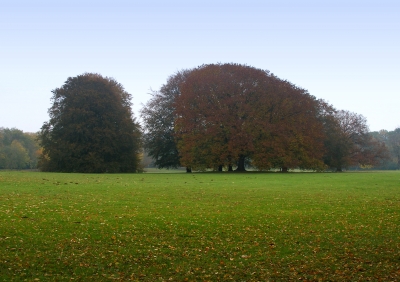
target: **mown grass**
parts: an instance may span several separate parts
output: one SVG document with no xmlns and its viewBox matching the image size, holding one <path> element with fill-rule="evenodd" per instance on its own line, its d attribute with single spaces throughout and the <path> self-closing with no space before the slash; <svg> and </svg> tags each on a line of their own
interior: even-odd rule
<svg viewBox="0 0 400 282">
<path fill-rule="evenodd" d="M 113 280 L 130 281 L 228 281 L 400 281 L 400 172 L 336 173 L 242 173 L 144 174 L 68 174 L 24 172 L 0 172 L 0 281 L 109 281 Z"/>
</svg>

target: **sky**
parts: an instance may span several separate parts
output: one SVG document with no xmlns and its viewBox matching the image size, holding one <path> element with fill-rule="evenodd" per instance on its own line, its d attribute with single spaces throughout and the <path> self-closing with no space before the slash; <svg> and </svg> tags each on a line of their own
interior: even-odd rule
<svg viewBox="0 0 400 282">
<path fill-rule="evenodd" d="M 48 109 L 51 105 L 52 90 L 62 86 L 67 79 L 87 72 L 92 72 L 116 79 L 133 97 L 133 112 L 140 121 L 140 109 L 150 98 L 151 89 L 158 90 L 168 77 L 180 70 L 212 63 L 239 63 L 266 70 L 307 90 L 316 98 L 326 100 L 336 108 L 358 113 L 366 117 L 371 131 L 385 129 L 390 131 L 400 126 L 400 0 L 267 0 L 263 1 L 251 0 L 181 0 L 160 1 L 156 0 L 112 0 L 78 0 L 0 0 L 0 127 L 17 128 L 26 132 L 38 132 L 45 121 L 49 121 Z"/>
</svg>

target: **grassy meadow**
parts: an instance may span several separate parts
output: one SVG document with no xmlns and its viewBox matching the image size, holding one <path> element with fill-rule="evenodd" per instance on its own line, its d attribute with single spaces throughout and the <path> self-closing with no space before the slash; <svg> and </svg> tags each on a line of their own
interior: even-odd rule
<svg viewBox="0 0 400 282">
<path fill-rule="evenodd" d="M 0 175 L 0 281 L 246 281 L 400 281 L 400 172 L 308 173 L 170 173 L 116 174 L 69 174 L 2 171 Z"/>
</svg>

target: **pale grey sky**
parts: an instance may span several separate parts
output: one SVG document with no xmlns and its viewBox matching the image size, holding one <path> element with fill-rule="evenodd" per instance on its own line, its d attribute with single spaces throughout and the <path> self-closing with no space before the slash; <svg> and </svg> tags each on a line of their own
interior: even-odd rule
<svg viewBox="0 0 400 282">
<path fill-rule="evenodd" d="M 51 90 L 61 86 L 68 77 L 88 72 L 93 72 L 116 78 L 133 97 L 133 111 L 138 117 L 141 105 L 149 99 L 149 88 L 157 89 L 165 82 L 168 76 L 179 70 L 209 63 L 226 62 L 241 63 L 268 70 L 280 77 L 309 90 L 310 94 L 328 101 L 337 108 L 348 110 L 364 115 L 373 131 L 381 129 L 393 130 L 400 125 L 400 2 L 396 0 L 327 0 L 323 1 L 311 0 L 298 1 L 292 0 L 267 1 L 245 0 L 160 1 L 154 0 L 140 1 L 68 0 L 55 1 L 45 0 L 2 0 L 0 6 L 0 114 L 0 127 L 15 127 L 24 131 L 35 132 L 49 119 L 47 110 L 50 106 Z"/>
</svg>

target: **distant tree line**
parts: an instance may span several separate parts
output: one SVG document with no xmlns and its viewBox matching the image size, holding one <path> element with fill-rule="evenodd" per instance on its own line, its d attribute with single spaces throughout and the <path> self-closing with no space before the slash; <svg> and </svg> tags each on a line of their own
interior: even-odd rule
<svg viewBox="0 0 400 282">
<path fill-rule="evenodd" d="M 389 154 L 388 159 L 379 165 L 374 168 L 377 169 L 400 170 L 400 127 L 399 127 L 392 131 L 382 130 L 369 133 L 376 139 L 384 143 L 388 149 Z"/>
<path fill-rule="evenodd" d="M 291 169 L 299 169 L 319 171 L 328 170 L 341 171 L 352 167 L 394 169 L 400 169 L 400 128 L 393 131 L 369 132 L 366 119 L 362 115 L 343 110 L 338 110 L 323 100 L 317 99 L 302 88 L 278 77 L 268 71 L 240 64 L 207 64 L 192 69 L 182 70 L 170 76 L 165 84 L 157 91 L 153 91 L 151 99 L 141 109 L 142 126 L 137 122 L 131 110 L 132 97 L 117 80 L 92 73 L 88 73 L 68 78 L 62 86 L 53 90 L 52 105 L 49 110 L 50 120 L 45 123 L 37 134 L 25 133 L 16 129 L 0 129 L 0 169 L 15 169 L 38 168 L 43 171 L 104 173 L 102 172 L 136 172 L 142 170 L 141 159 L 146 158 L 147 166 L 153 158 L 153 165 L 159 168 L 169 168 L 186 167 L 187 170 L 244 171 L 250 167 L 257 170 L 278 170 L 285 172 Z"/>
<path fill-rule="evenodd" d="M 37 167 L 38 157 L 40 154 L 40 149 L 38 144 L 36 140 L 37 136 L 35 133 L 25 133 L 22 131 L 15 128 L 0 128 L 0 169 L 33 169 Z"/>
</svg>

